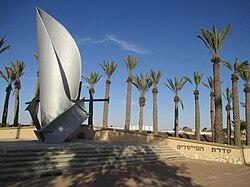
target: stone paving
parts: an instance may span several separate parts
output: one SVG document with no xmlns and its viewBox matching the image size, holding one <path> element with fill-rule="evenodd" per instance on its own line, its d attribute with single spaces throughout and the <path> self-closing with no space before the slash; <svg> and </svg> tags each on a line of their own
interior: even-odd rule
<svg viewBox="0 0 250 187">
<path fill-rule="evenodd" d="M 198 187 L 215 186 L 249 187 L 250 183 L 250 166 L 221 163 L 208 161 L 193 160 L 187 159 L 189 160 L 181 160 L 155 163 L 151 164 L 140 164 L 135 166 L 123 167 L 115 169 L 108 169 L 92 172 L 81 172 L 55 176 L 49 176 L 37 177 L 29 179 L 3 182 L 0 186 L 19 187 L 32 187 L 30 186 L 41 187 L 47 186 L 52 187 L 71 187 L 75 186 L 92 187 L 110 187 L 114 186 L 121 187 L 144 187 L 179 186 L 194 186 Z"/>
</svg>

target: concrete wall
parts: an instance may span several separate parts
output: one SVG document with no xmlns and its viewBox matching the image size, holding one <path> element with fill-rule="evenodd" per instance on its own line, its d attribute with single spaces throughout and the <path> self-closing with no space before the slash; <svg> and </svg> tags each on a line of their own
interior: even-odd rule
<svg viewBox="0 0 250 187">
<path fill-rule="evenodd" d="M 168 145 L 175 150 L 179 152 L 184 156 L 188 158 L 214 161 L 230 163 L 239 164 L 243 164 L 245 163 L 243 155 L 243 151 L 242 148 L 234 146 L 230 146 L 221 144 L 210 143 L 204 142 L 200 142 L 192 140 L 188 140 L 173 138 L 168 138 Z"/>
<path fill-rule="evenodd" d="M 146 135 L 147 134 L 141 134 L 130 132 L 123 131 L 119 130 L 113 130 L 97 130 L 95 134 L 95 139 L 97 140 L 110 141 L 132 143 L 154 144 L 161 145 L 166 145 L 179 152 L 184 156 L 188 158 L 206 160 L 222 162 L 237 164 L 241 164 L 250 163 L 250 148 L 245 148 L 243 149 L 239 147 L 226 145 L 222 144 L 203 142 L 199 141 L 191 140 L 176 138 L 169 137 L 167 138 L 163 136 L 150 134 Z"/>
<path fill-rule="evenodd" d="M 0 128 L 0 140 L 17 139 L 36 140 L 37 140 L 37 138 L 34 132 L 36 129 L 35 127 L 12 127 L 10 128 Z"/>
<path fill-rule="evenodd" d="M 127 132 L 123 130 L 120 130 L 111 129 L 107 130 L 96 130 L 95 133 L 95 140 L 110 141 L 121 142 L 132 143 L 151 144 L 159 144 L 163 145 L 166 144 L 166 137 L 154 135 L 152 134 L 145 134 L 133 132 L 131 131 Z"/>
<path fill-rule="evenodd" d="M 246 147 L 244 147 L 243 151 L 244 153 L 245 163 L 250 164 L 250 146 Z"/>
</svg>

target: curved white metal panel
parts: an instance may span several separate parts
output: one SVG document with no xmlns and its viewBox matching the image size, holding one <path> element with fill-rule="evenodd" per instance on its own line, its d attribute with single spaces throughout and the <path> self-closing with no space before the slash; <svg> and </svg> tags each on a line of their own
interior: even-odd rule
<svg viewBox="0 0 250 187">
<path fill-rule="evenodd" d="M 36 9 L 37 17 L 38 48 L 39 52 L 39 66 L 40 88 L 41 117 L 41 121 L 42 126 L 45 126 L 56 118 L 73 105 L 71 101 L 77 98 L 81 76 L 81 60 L 79 51 L 77 46 L 74 40 L 65 27 L 49 15 L 40 9 L 38 8 Z"/>
</svg>

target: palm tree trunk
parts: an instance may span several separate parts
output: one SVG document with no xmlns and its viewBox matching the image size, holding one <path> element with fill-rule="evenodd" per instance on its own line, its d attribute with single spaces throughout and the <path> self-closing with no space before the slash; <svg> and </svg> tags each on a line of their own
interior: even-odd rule
<svg viewBox="0 0 250 187">
<path fill-rule="evenodd" d="M 210 92 L 210 115 L 211 125 L 212 139 L 214 143 L 215 141 L 215 137 L 214 139 L 215 132 L 214 123 L 215 123 L 215 119 L 214 108 L 215 110 L 214 104 L 215 100 L 214 96 L 214 92 Z"/>
<path fill-rule="evenodd" d="M 246 110 L 245 114 L 246 120 L 246 145 L 249 146 L 250 144 L 250 120 L 249 122 L 250 118 L 250 100 L 249 96 L 250 90 L 250 85 L 247 83 L 244 90 L 245 94 L 245 98 L 246 106 L 245 110 Z"/>
<path fill-rule="evenodd" d="M 220 59 L 217 57 L 214 58 L 210 60 L 213 62 L 214 84 L 215 84 L 215 91 L 214 89 L 215 97 L 215 142 L 218 143 L 223 143 L 223 136 L 222 131 L 223 127 L 222 122 L 222 102 L 221 91 L 220 78 L 219 65 Z"/>
<path fill-rule="evenodd" d="M 177 137 L 178 137 L 179 123 L 178 109 L 179 97 L 177 96 L 174 97 L 175 107 L 175 112 L 174 125 L 174 129 L 175 131 L 174 136 Z"/>
<path fill-rule="evenodd" d="M 108 125 L 108 112 L 109 104 L 106 100 L 104 103 L 103 114 L 103 128 L 107 128 L 108 127 L 107 123 Z M 106 81 L 105 99 L 108 99 L 110 90 L 110 86 L 111 82 L 108 78 Z"/>
<path fill-rule="evenodd" d="M 140 107 L 139 121 L 139 132 L 142 132 L 143 126 L 143 108 L 145 107 Z"/>
<path fill-rule="evenodd" d="M 157 95 L 158 91 L 157 87 L 154 87 L 152 91 L 153 95 L 153 130 L 154 134 L 158 134 L 158 110 L 157 99 Z"/>
<path fill-rule="evenodd" d="M 142 132 L 143 128 L 143 111 L 145 104 L 146 99 L 144 95 L 140 95 L 142 96 L 139 98 L 140 111 L 139 118 L 139 132 Z"/>
<path fill-rule="evenodd" d="M 5 99 L 3 112 L 2 119 L 2 127 L 6 127 L 7 121 L 8 111 L 9 103 L 9 99 L 12 88 L 11 85 L 8 85 L 7 89 L 6 87 L 6 95 Z"/>
<path fill-rule="evenodd" d="M 230 113 L 231 107 L 229 104 L 226 106 L 227 116 L 227 144 L 230 145 L 231 143 L 231 120 Z"/>
<path fill-rule="evenodd" d="M 200 140 L 200 113 L 199 98 L 199 90 L 195 90 L 194 92 L 195 98 L 195 136 L 196 140 Z"/>
<path fill-rule="evenodd" d="M 19 88 L 16 88 L 15 91 L 15 98 L 14 113 L 14 124 L 13 122 L 14 127 L 17 127 L 18 126 L 19 112 Z"/>
<path fill-rule="evenodd" d="M 234 129 L 234 134 L 235 146 L 240 146 L 240 138 L 241 134 L 240 129 L 240 113 L 239 106 L 238 89 L 238 76 L 234 74 L 233 73 L 231 77 L 232 83 L 232 91 L 233 109 L 233 113 Z"/>
<path fill-rule="evenodd" d="M 130 75 L 127 80 L 128 87 L 127 88 L 127 93 L 126 104 L 126 108 L 125 123 L 125 130 L 129 130 L 130 126 L 131 110 L 131 99 L 132 83 L 132 78 Z"/>
</svg>

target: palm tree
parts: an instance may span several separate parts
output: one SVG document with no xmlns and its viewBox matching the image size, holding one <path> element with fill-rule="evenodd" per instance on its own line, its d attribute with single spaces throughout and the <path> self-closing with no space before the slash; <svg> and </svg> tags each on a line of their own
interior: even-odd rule
<svg viewBox="0 0 250 187">
<path fill-rule="evenodd" d="M 12 75 L 14 75 L 11 69 L 10 68 L 5 66 L 6 76 L 1 70 L 0 73 L 0 77 L 4 79 L 7 82 L 8 86 L 6 88 L 6 95 L 5 99 L 3 112 L 2 119 L 2 127 L 6 127 L 8 113 L 9 101 L 10 94 L 12 90 L 12 84 L 14 80 L 14 76 Z"/>
<path fill-rule="evenodd" d="M 89 85 L 90 103 L 89 101 L 89 110 L 91 114 L 88 119 L 88 124 L 90 127 L 93 123 L 93 99 L 95 91 L 94 86 L 100 79 L 102 76 L 101 77 L 98 73 L 94 72 L 95 73 L 91 72 L 90 75 L 90 77 L 83 77 Z"/>
<path fill-rule="evenodd" d="M 200 113 L 199 96 L 199 92 L 198 87 L 201 83 L 201 80 L 204 74 L 202 74 L 198 72 L 194 72 L 193 77 L 194 75 L 195 89 L 194 93 L 195 99 L 195 136 L 196 140 L 200 140 Z"/>
<path fill-rule="evenodd" d="M 110 63 L 103 61 L 103 64 L 100 64 L 104 71 L 107 76 L 106 82 L 105 99 L 109 98 L 109 94 L 111 81 L 110 78 L 112 74 L 113 74 L 117 67 L 117 63 L 116 65 L 113 61 L 110 62 L 112 63 Z M 107 128 L 108 120 L 108 110 L 109 104 L 108 102 L 104 102 L 103 115 L 103 128 Z"/>
<path fill-rule="evenodd" d="M 129 56 L 126 57 L 128 58 L 124 58 L 124 61 L 128 70 L 129 70 L 129 74 L 127 80 L 127 85 L 128 83 L 127 89 L 126 106 L 125 125 L 125 130 L 129 130 L 130 125 L 131 111 L 131 97 L 132 87 L 133 77 L 132 73 L 133 71 L 136 67 L 139 61 L 136 57 L 127 55 Z"/>
<path fill-rule="evenodd" d="M 6 41 L 5 36 L 1 38 L 0 36 L 1 39 L 0 40 L 0 54 L 1 54 L 6 51 L 10 49 L 12 46 L 10 45 L 4 46 L 4 45 Z"/>
<path fill-rule="evenodd" d="M 34 96 L 35 98 L 39 98 L 40 94 L 40 87 L 39 89 L 40 85 L 39 70 L 37 70 L 37 77 L 35 91 Z M 39 102 L 36 102 L 36 107 L 35 105 L 36 113 L 37 114 L 38 114 L 39 106 Z M 34 56 L 37 62 L 38 62 L 38 52 L 34 53 Z M 34 126 L 33 122 L 32 123 Z"/>
<path fill-rule="evenodd" d="M 139 99 L 140 112 L 139 119 L 139 132 L 142 132 L 143 126 L 143 111 L 145 104 L 146 100 L 145 95 L 146 93 L 152 85 L 152 84 L 151 80 L 148 74 L 146 74 L 145 78 L 143 74 L 140 74 L 140 76 L 137 75 L 133 77 L 133 85 L 137 88 L 141 95 Z"/>
<path fill-rule="evenodd" d="M 223 45 L 222 45 L 228 34 L 231 28 L 231 24 L 228 24 L 223 30 L 218 32 L 217 28 L 213 25 L 213 31 L 208 30 L 210 29 L 202 28 L 201 30 L 201 34 L 203 35 L 197 35 L 198 38 L 202 40 L 213 56 L 211 60 L 213 63 L 213 67 L 214 81 L 215 87 L 214 91 L 215 95 L 215 142 L 220 143 L 222 143 L 223 139 L 222 131 L 223 127 L 222 118 L 222 100 L 221 93 L 220 78 L 219 63 L 220 63 L 226 66 L 230 65 L 226 62 L 220 59 L 219 55 L 219 51 L 222 49 Z"/>
<path fill-rule="evenodd" d="M 178 107 L 179 101 L 183 110 L 184 108 L 184 107 L 183 103 L 178 94 L 181 89 L 183 88 L 187 81 L 191 83 L 192 84 L 191 80 L 188 77 L 184 76 L 180 79 L 177 77 L 176 76 L 174 81 L 170 80 L 172 79 L 167 79 L 168 83 L 164 83 L 175 95 L 174 99 L 175 105 L 175 109 L 174 128 L 175 132 L 174 136 L 177 137 L 178 137 L 179 122 Z"/>
<path fill-rule="evenodd" d="M 0 40 L 0 54 L 1 54 L 12 47 L 11 45 L 8 45 L 4 47 L 2 46 L 4 45 L 6 41 L 5 37 L 2 37 Z"/>
<path fill-rule="evenodd" d="M 227 87 L 226 90 L 226 95 L 223 94 L 226 100 L 227 100 L 227 104 L 225 110 L 226 108 L 227 114 L 227 144 L 230 145 L 231 143 L 231 119 L 230 114 L 231 106 L 231 102 L 233 98 L 233 97 L 232 93 L 233 94 L 229 87 Z"/>
<path fill-rule="evenodd" d="M 19 112 L 19 92 L 21 88 L 21 81 L 20 79 L 21 77 L 24 73 L 25 63 L 18 60 L 17 59 L 16 63 L 11 62 L 11 71 L 13 71 L 15 81 L 14 83 L 15 93 L 14 91 L 15 96 L 15 100 L 14 113 L 14 122 L 13 124 L 15 127 L 18 126 Z"/>
<path fill-rule="evenodd" d="M 89 89 L 92 96 L 94 96 L 95 91 L 94 86 L 100 79 L 102 76 L 95 72 L 93 73 L 92 71 L 90 74 L 90 77 L 83 77 L 85 80 L 89 85 Z"/>
<path fill-rule="evenodd" d="M 250 143 L 250 96 L 249 98 L 250 90 L 250 68 L 248 68 L 240 72 L 240 76 L 245 82 L 244 86 L 245 86 L 244 90 L 245 94 L 245 110 L 246 126 L 246 143 L 249 147 Z"/>
<path fill-rule="evenodd" d="M 213 142 L 215 142 L 214 133 L 215 135 L 215 130 L 214 126 L 215 118 L 214 111 L 215 107 L 214 105 L 215 101 L 214 92 L 214 78 L 210 76 L 211 77 L 206 78 L 208 79 L 208 83 L 203 83 L 203 85 L 210 89 L 210 118 L 211 126 L 212 138 Z"/>
<path fill-rule="evenodd" d="M 238 146 L 240 145 L 240 138 L 241 134 L 240 129 L 240 114 L 239 105 L 238 88 L 238 74 L 246 68 L 247 68 L 249 64 L 248 63 L 247 61 L 240 62 L 237 58 L 234 64 L 233 69 L 232 69 L 231 65 L 229 68 L 232 70 L 233 70 L 233 74 L 231 75 L 232 85 L 232 91 L 233 109 L 233 113 L 234 129 L 234 133 L 235 145 Z"/>
<path fill-rule="evenodd" d="M 153 95 L 153 132 L 156 134 L 158 134 L 158 114 L 157 97 L 158 90 L 157 86 L 162 75 L 162 73 L 160 69 L 157 73 L 155 71 L 151 70 L 150 75 L 151 80 L 153 84 L 153 87 L 152 91 Z"/>
</svg>

